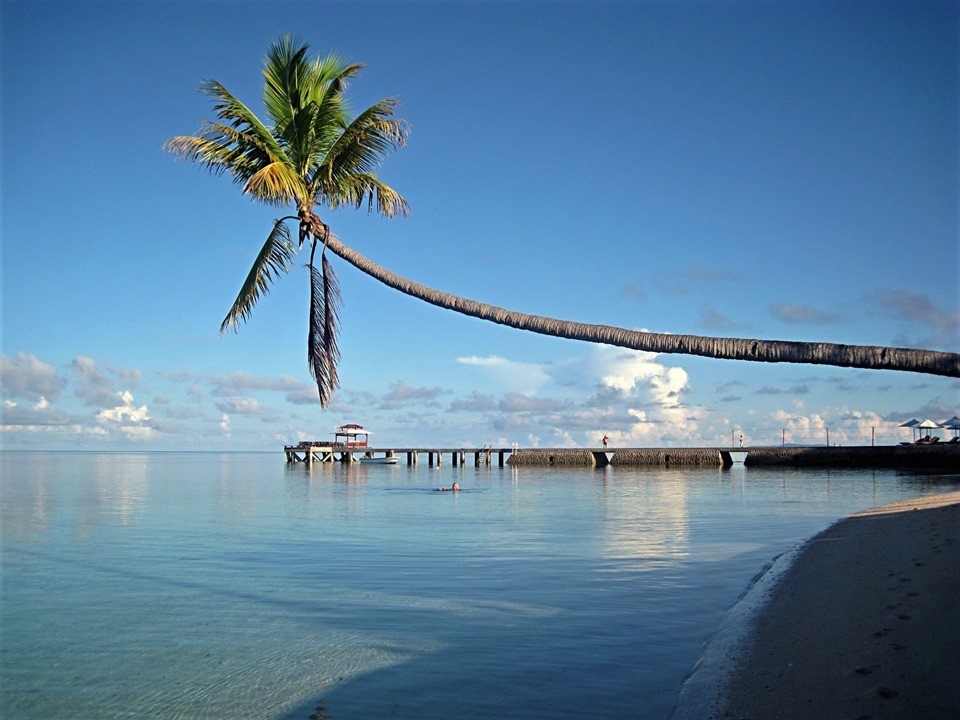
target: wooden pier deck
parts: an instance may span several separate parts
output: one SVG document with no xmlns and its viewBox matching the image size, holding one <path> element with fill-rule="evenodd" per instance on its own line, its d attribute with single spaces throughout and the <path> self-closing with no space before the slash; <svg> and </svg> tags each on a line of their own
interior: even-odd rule
<svg viewBox="0 0 960 720">
<path fill-rule="evenodd" d="M 306 443 L 284 446 L 287 463 L 304 462 L 309 464 L 316 462 L 325 463 L 340 462 L 347 463 L 356 462 L 363 458 L 392 457 L 405 458 L 408 466 L 419 465 L 421 456 L 425 456 L 429 467 L 440 467 L 443 463 L 444 455 L 448 457 L 453 467 L 465 466 L 469 457 L 476 467 L 493 464 L 494 456 L 499 467 L 504 467 L 507 457 L 514 452 L 514 448 L 497 448 L 493 447 L 473 448 L 380 448 L 351 445 L 337 445 L 330 443 Z"/>
</svg>

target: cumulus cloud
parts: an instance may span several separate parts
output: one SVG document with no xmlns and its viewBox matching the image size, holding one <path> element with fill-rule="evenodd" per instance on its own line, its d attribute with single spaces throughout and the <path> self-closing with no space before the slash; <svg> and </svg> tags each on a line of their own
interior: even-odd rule
<svg viewBox="0 0 960 720">
<path fill-rule="evenodd" d="M 459 357 L 456 361 L 464 365 L 482 369 L 502 388 L 508 391 L 530 394 L 535 392 L 551 379 L 541 364 L 529 363 L 508 360 L 498 356 L 479 357 Z"/>
<path fill-rule="evenodd" d="M 831 408 L 827 407 L 819 411 L 802 414 L 781 409 L 773 411 L 765 418 L 764 427 L 745 431 L 747 444 L 773 443 L 800 444 L 826 444 L 829 437 L 829 445 L 869 445 L 874 442 L 887 444 L 896 442 L 902 438 L 904 431 L 899 426 L 899 422 L 882 417 L 875 412 L 859 410 L 843 407 Z"/>
<path fill-rule="evenodd" d="M 452 402 L 448 411 L 455 412 L 459 411 L 476 412 L 488 412 L 497 409 L 498 406 L 494 396 L 477 391 L 473 391 L 469 396 Z"/>
<path fill-rule="evenodd" d="M 20 398 L 35 402 L 42 398 L 55 401 L 58 397 L 63 383 L 55 367 L 40 360 L 33 354 L 18 353 L 13 359 L 5 354 L 0 354 L 0 384 L 2 384 L 3 397 L 12 398 Z"/>
<path fill-rule="evenodd" d="M 258 376 L 242 371 L 224 375 L 214 376 L 211 381 L 213 395 L 229 397 L 260 390 L 294 393 L 310 389 L 311 385 L 288 375 L 277 377 L 270 377 Z"/>
<path fill-rule="evenodd" d="M 744 326 L 734 321 L 707 304 L 701 307 L 700 318 L 700 325 L 709 330 L 715 332 L 734 332 L 743 328 Z"/>
<path fill-rule="evenodd" d="M 97 415 L 98 421 L 105 422 L 131 422 L 138 423 L 150 419 L 146 404 L 136 408 L 133 403 L 133 395 L 128 391 L 124 391 L 117 394 L 123 402 L 115 407 L 102 409 Z"/>
<path fill-rule="evenodd" d="M 520 412 L 547 413 L 555 412 L 569 407 L 569 403 L 545 398 L 537 398 L 519 393 L 510 392 L 505 394 L 498 404 L 498 409 L 503 412 L 512 413 Z"/>
<path fill-rule="evenodd" d="M 599 372 L 601 382 L 604 386 L 618 390 L 622 393 L 631 393 L 639 383 L 643 383 L 659 375 L 663 369 L 663 365 L 656 362 L 656 353 L 628 350 L 609 346 L 599 346 L 595 351 L 591 359 L 591 363 Z"/>
<path fill-rule="evenodd" d="M 680 296 L 687 296 L 709 287 L 736 282 L 742 279 L 740 275 L 726 268 L 713 268 L 705 264 L 694 262 L 675 272 L 671 280 L 665 280 L 658 283 L 659 288 L 668 294 Z"/>
<path fill-rule="evenodd" d="M 118 366 L 104 360 L 103 366 L 106 371 L 118 378 L 122 386 L 126 388 L 138 388 L 142 375 L 141 370 L 134 368 L 126 368 Z"/>
<path fill-rule="evenodd" d="M 79 422 L 76 417 L 69 416 L 51 407 L 42 399 L 35 404 L 22 405 L 15 401 L 9 400 L 4 401 L 0 415 L 0 423 L 8 428 L 37 427 L 63 426 Z"/>
<path fill-rule="evenodd" d="M 920 325 L 926 328 L 925 336 L 905 340 L 902 344 L 912 344 L 935 347 L 954 348 L 960 346 L 960 310 L 953 308 L 946 310 L 940 308 L 926 295 L 907 290 L 895 290 L 883 289 L 869 294 L 864 298 L 876 312 L 885 317 L 910 323 L 915 326 Z"/>
<path fill-rule="evenodd" d="M 259 418 L 263 415 L 264 411 L 257 399 L 249 397 L 233 397 L 216 403 L 216 407 L 224 414 L 233 414 Z"/>
<path fill-rule="evenodd" d="M 656 354 L 607 346 L 593 346 L 589 353 L 552 365 L 536 366 L 538 384 L 555 396 L 532 392 L 526 393 L 506 388 L 494 407 L 494 397 L 475 391 L 472 397 L 452 402 L 450 410 L 481 412 L 494 429 L 511 438 L 523 433 L 559 445 L 595 445 L 601 435 L 606 434 L 619 444 L 662 444 L 680 442 L 693 436 L 704 410 L 686 404 L 683 398 L 688 389 L 688 374 L 682 367 L 663 365 Z M 489 365 L 496 368 L 512 368 L 519 364 L 500 357 Z"/>
<path fill-rule="evenodd" d="M 803 395 L 809 393 L 809 386 L 802 384 L 798 384 L 790 387 L 785 387 L 763 386 L 756 390 L 756 394 L 765 395 L 792 395 L 790 396 Z"/>
<path fill-rule="evenodd" d="M 114 381 L 106 376 L 99 368 L 95 360 L 86 356 L 76 356 L 71 364 L 76 380 L 74 394 L 82 400 L 87 406 L 96 407 L 105 407 L 114 403 L 118 390 Z"/>
<path fill-rule="evenodd" d="M 770 306 L 771 313 L 780 320 L 789 324 L 806 324 L 819 325 L 836 323 L 841 319 L 838 314 L 822 311 L 807 305 L 798 305 L 783 303 L 777 303 Z"/>
<path fill-rule="evenodd" d="M 99 424 L 106 429 L 119 431 L 126 439 L 140 441 L 152 439 L 156 434 L 156 427 L 152 424 L 147 405 L 135 406 L 133 394 L 128 391 L 121 391 L 116 396 L 122 401 L 111 408 L 104 408 L 99 411 L 96 417 Z"/>
<path fill-rule="evenodd" d="M 424 405 L 428 407 L 440 407 L 436 401 L 437 397 L 445 392 L 442 388 L 437 387 L 431 388 L 422 387 L 418 388 L 411 386 L 402 380 L 398 380 L 389 386 L 389 391 L 381 399 L 379 409 L 395 409 L 409 404 Z"/>
<path fill-rule="evenodd" d="M 319 399 L 317 386 L 304 383 L 303 387 L 289 392 L 285 396 L 286 402 L 296 405 L 319 405 Z"/>
</svg>

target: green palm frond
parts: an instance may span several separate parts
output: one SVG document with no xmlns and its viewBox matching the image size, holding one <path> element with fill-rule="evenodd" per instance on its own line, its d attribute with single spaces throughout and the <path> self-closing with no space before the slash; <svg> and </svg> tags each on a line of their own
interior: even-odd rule
<svg viewBox="0 0 960 720">
<path fill-rule="evenodd" d="M 309 47 L 297 38 L 287 35 L 272 44 L 265 59 L 264 72 L 265 81 L 263 101 L 269 115 L 279 127 L 291 121 L 300 111 L 311 103 L 319 104 L 328 96 L 340 96 L 345 88 L 347 79 L 356 76 L 364 65 L 347 63 L 335 54 L 309 61 L 305 57 Z"/>
<path fill-rule="evenodd" d="M 284 152 L 272 133 L 252 111 L 218 82 L 214 80 L 207 80 L 201 84 L 200 91 L 214 99 L 214 110 L 220 120 L 246 134 L 254 135 L 270 150 L 270 154 L 273 159 L 279 159 L 284 157 Z"/>
<path fill-rule="evenodd" d="M 376 212 L 385 217 L 406 216 L 409 212 L 409 207 L 405 199 L 389 186 L 383 183 L 373 174 L 353 174 L 342 179 L 336 199 L 332 198 L 328 202 L 333 209 L 342 205 L 351 205 L 359 209 L 366 201 L 368 212 Z"/>
<path fill-rule="evenodd" d="M 311 282 L 311 299 L 308 335 L 308 365 L 312 376 L 317 384 L 320 406 L 326 408 L 339 384 L 337 368 L 340 357 L 338 345 L 339 313 L 341 299 L 339 287 L 334 271 L 324 251 L 321 264 L 322 271 L 317 269 L 312 263 L 308 266 Z"/>
<path fill-rule="evenodd" d="M 359 115 L 345 128 L 327 152 L 323 162 L 317 169 L 309 184 L 314 193 L 335 201 L 339 188 L 346 178 L 359 174 L 371 174 L 377 170 L 385 157 L 405 144 L 410 127 L 403 121 L 392 117 L 398 101 L 387 98 L 376 103 Z"/>
<path fill-rule="evenodd" d="M 306 45 L 287 36 L 275 42 L 268 54 L 265 66 L 264 104 L 275 123 L 274 133 L 290 158 L 291 162 L 304 177 L 308 176 L 313 166 L 319 162 L 347 122 L 347 107 L 342 94 L 348 78 L 355 76 L 363 66 L 358 64 L 348 64 L 334 54 L 311 62 L 306 59 Z"/>
<path fill-rule="evenodd" d="M 286 220 L 295 218 L 286 217 L 276 221 L 274 227 L 260 251 L 233 305 L 221 325 L 221 334 L 228 328 L 236 329 L 240 323 L 246 321 L 260 297 L 268 291 L 270 285 L 281 274 L 289 271 L 297 251 L 291 242 L 289 231 L 285 224 Z"/>
<path fill-rule="evenodd" d="M 164 148 L 181 158 L 195 162 L 205 167 L 215 174 L 229 173 L 237 183 L 244 185 L 266 163 L 271 162 L 269 152 L 255 136 L 246 135 L 231 127 L 215 123 L 205 123 L 200 135 L 192 136 L 180 136 L 172 138 L 164 144 Z"/>
</svg>

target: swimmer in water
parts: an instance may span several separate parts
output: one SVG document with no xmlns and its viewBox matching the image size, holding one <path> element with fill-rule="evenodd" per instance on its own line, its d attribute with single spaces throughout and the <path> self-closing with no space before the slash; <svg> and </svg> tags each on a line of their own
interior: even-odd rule
<svg viewBox="0 0 960 720">
<path fill-rule="evenodd" d="M 457 492 L 459 491 L 459 487 L 458 483 L 453 483 L 452 488 L 441 487 L 436 490 L 439 492 L 444 492 L 448 491 Z"/>
</svg>

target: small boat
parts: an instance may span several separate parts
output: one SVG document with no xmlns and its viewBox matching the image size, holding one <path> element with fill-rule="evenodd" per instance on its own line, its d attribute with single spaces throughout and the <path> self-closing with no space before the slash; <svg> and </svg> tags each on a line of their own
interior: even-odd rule
<svg viewBox="0 0 960 720">
<path fill-rule="evenodd" d="M 398 463 L 398 457 L 363 457 L 359 459 L 361 464 L 372 464 L 393 465 Z"/>
</svg>

